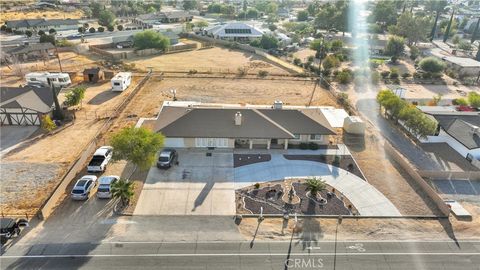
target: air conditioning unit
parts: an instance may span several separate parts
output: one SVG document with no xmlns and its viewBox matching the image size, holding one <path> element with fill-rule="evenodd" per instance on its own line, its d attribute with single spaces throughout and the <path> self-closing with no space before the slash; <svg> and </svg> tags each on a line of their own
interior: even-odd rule
<svg viewBox="0 0 480 270">
<path fill-rule="evenodd" d="M 283 107 L 283 102 L 279 100 L 276 100 L 275 102 L 274 100 L 273 109 L 282 109 Z"/>
</svg>

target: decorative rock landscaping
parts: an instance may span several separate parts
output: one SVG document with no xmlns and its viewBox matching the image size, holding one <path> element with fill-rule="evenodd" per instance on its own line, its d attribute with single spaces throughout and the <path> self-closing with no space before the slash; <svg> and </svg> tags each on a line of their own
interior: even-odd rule
<svg viewBox="0 0 480 270">
<path fill-rule="evenodd" d="M 236 191 L 237 209 L 237 214 L 260 214 L 261 208 L 263 208 L 263 214 L 283 214 L 287 213 L 291 214 L 318 215 L 353 215 L 358 213 L 352 204 L 341 194 L 340 194 L 331 187 L 327 185 L 327 189 L 318 192 L 316 198 L 313 198 L 307 189 L 306 180 L 289 179 L 287 180 L 269 182 L 243 188 Z"/>
</svg>

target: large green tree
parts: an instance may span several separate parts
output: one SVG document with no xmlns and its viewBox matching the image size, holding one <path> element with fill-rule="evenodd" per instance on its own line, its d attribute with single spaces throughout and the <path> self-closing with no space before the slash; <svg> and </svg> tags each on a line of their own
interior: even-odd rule
<svg viewBox="0 0 480 270">
<path fill-rule="evenodd" d="M 115 19 L 115 15 L 109 10 L 103 10 L 99 13 L 98 22 L 99 24 L 106 27 L 114 25 Z"/>
<path fill-rule="evenodd" d="M 397 16 L 397 10 L 396 5 L 394 1 L 376 1 L 374 4 L 370 19 L 374 22 L 381 24 L 384 28 L 385 30 L 389 25 L 393 25 L 396 24 Z"/>
<path fill-rule="evenodd" d="M 385 52 L 388 55 L 392 57 L 392 62 L 396 62 L 398 58 L 400 58 L 404 51 L 405 47 L 405 43 L 403 38 L 398 36 L 390 36 L 386 45 Z"/>
<path fill-rule="evenodd" d="M 394 35 L 405 37 L 408 41 L 408 44 L 411 45 L 417 43 L 418 41 L 422 41 L 426 40 L 430 28 L 431 20 L 428 16 L 416 16 L 408 12 L 406 12 L 399 16 L 396 25 L 389 27 L 389 32 Z"/>
<path fill-rule="evenodd" d="M 300 21 L 307 21 L 308 19 L 308 15 L 309 17 L 308 11 L 304 10 L 300 11 L 297 14 L 297 20 Z"/>
<path fill-rule="evenodd" d="M 164 50 L 169 46 L 170 42 L 168 38 L 157 32 L 153 30 L 145 30 L 145 31 L 138 33 L 134 35 L 134 47 L 140 50 L 143 49 L 156 48 L 154 49 Z"/>
<path fill-rule="evenodd" d="M 198 4 L 196 0 L 185 0 L 187 1 L 183 1 L 183 9 L 186 10 L 192 10 L 197 8 Z"/>
<path fill-rule="evenodd" d="M 156 133 L 144 127 L 137 128 L 133 127 L 126 127 L 112 136 L 111 144 L 114 149 L 112 159 L 117 161 L 120 160 L 126 160 L 131 162 L 142 169 L 147 169 L 155 163 L 155 159 L 157 152 L 164 146 L 164 136 L 160 133 Z"/>
<path fill-rule="evenodd" d="M 272 35 L 264 34 L 261 39 L 260 42 L 260 47 L 262 47 L 264 49 L 273 49 L 278 47 L 278 42 L 277 38 Z"/>
<path fill-rule="evenodd" d="M 84 98 L 85 97 L 86 87 L 82 86 L 78 86 L 68 92 L 67 93 L 65 96 L 66 98 L 64 102 L 66 106 L 75 106 L 81 103 L 81 102 Z"/>
</svg>

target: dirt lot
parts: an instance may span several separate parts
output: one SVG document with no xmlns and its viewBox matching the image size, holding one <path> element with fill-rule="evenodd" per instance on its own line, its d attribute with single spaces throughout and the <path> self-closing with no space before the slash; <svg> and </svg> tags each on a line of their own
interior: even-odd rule
<svg viewBox="0 0 480 270">
<path fill-rule="evenodd" d="M 15 175 L 21 175 L 20 172 L 26 172 L 37 181 L 26 181 L 20 177 L 12 178 L 7 184 L 3 183 L 2 198 L 9 198 L 13 200 L 2 200 L 2 207 L 5 212 L 18 212 L 29 211 L 40 206 L 49 195 L 60 179 L 67 166 L 77 158 L 83 149 L 93 138 L 105 121 L 105 117 L 111 114 L 113 110 L 131 91 L 141 78 L 135 77 L 130 87 L 125 92 L 115 93 L 110 91 L 110 82 L 89 85 L 82 106 L 76 113 L 76 119 L 74 124 L 55 134 L 39 139 L 15 149 L 2 158 L 1 170 L 16 170 Z M 58 98 L 61 102 L 65 93 L 61 93 Z M 34 196 L 24 196 L 29 193 Z M 25 200 L 18 200 L 18 198 L 25 198 Z M 15 193 L 14 197 L 9 193 Z"/>
<path fill-rule="evenodd" d="M 422 240 L 435 239 L 439 240 L 454 239 L 477 239 L 480 234 L 480 206 L 465 203 L 465 207 L 474 215 L 473 221 L 460 221 L 453 217 L 448 220 L 424 220 L 402 219 L 344 219 L 338 230 L 338 240 Z M 297 231 L 296 237 L 302 238 L 302 234 L 316 237 L 316 240 L 333 240 L 335 236 L 336 219 L 319 218 L 315 219 L 303 219 L 299 218 L 299 229 Z M 261 223 L 257 234 L 256 239 L 277 239 L 290 240 L 294 222 L 292 218 L 282 234 L 283 219 L 277 218 L 267 218 Z M 242 234 L 248 239 L 252 239 L 258 224 L 256 218 L 244 218 L 239 227 Z"/>
<path fill-rule="evenodd" d="M 53 10 L 43 10 L 21 11 L 8 11 L 3 8 L 0 18 L 0 23 L 2 24 L 6 21 L 10 20 L 31 19 L 39 19 L 43 18 L 48 19 L 66 19 L 68 18 L 72 19 L 76 19 L 80 18 L 84 15 L 82 10 L 76 10 L 72 12 L 61 11 Z"/>
<path fill-rule="evenodd" d="M 147 67 L 151 67 L 156 71 L 182 71 L 187 72 L 190 70 L 195 70 L 203 72 L 225 72 L 236 73 L 239 68 L 248 68 L 249 73 L 256 73 L 260 70 L 265 70 L 272 74 L 288 74 L 288 72 L 274 64 L 265 62 L 264 59 L 259 56 L 246 52 L 217 47 L 212 48 L 164 55 L 154 57 L 148 57 L 138 58 L 126 61 L 128 63 L 135 63 L 136 67 L 147 70 Z"/>
</svg>

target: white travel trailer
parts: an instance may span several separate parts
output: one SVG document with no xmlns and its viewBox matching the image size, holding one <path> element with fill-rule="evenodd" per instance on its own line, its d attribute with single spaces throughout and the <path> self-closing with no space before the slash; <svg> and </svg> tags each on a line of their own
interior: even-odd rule
<svg viewBox="0 0 480 270">
<path fill-rule="evenodd" d="M 39 84 L 43 86 L 50 86 L 50 83 L 51 84 L 56 87 L 63 87 L 67 86 L 71 84 L 71 80 L 68 73 L 61 73 L 39 72 L 33 72 L 25 75 L 25 78 L 27 82 L 27 84 L 32 85 L 37 85 Z"/>
<path fill-rule="evenodd" d="M 128 88 L 128 87 L 131 83 L 132 72 L 121 72 L 117 74 L 111 79 L 112 89 L 112 91 L 123 91 Z"/>
</svg>

